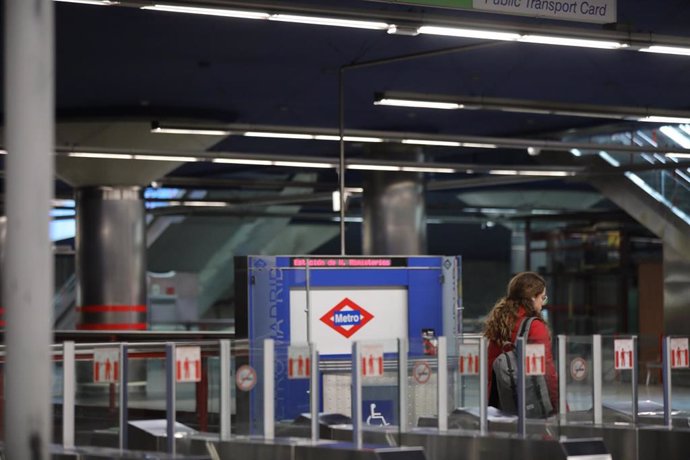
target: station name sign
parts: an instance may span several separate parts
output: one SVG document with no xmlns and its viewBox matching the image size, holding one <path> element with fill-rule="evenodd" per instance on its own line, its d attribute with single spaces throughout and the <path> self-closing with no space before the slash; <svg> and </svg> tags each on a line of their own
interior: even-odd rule
<svg viewBox="0 0 690 460">
<path fill-rule="evenodd" d="M 401 3 L 460 9 L 470 9 L 478 11 L 553 19 L 604 24 L 617 22 L 617 0 L 382 0 L 391 3 Z"/>
<path fill-rule="evenodd" d="M 407 267 L 407 259 L 400 257 L 391 258 L 365 257 L 350 258 L 344 257 L 317 257 L 313 258 L 290 258 L 290 267 L 308 267 L 355 268 L 374 268 L 378 267 L 382 268 L 391 267 Z"/>
</svg>

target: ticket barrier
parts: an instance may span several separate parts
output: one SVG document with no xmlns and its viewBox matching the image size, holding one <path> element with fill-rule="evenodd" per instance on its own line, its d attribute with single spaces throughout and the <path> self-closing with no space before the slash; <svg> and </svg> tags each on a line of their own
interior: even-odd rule
<svg viewBox="0 0 690 460">
<path fill-rule="evenodd" d="M 177 440 L 177 451 L 192 455 L 198 455 L 211 454 L 212 458 L 217 458 L 225 460 L 243 460 L 249 458 L 259 460 L 321 460 L 325 458 L 332 460 L 427 460 L 424 451 L 421 447 L 415 446 L 387 447 L 381 444 L 368 446 L 363 449 L 357 449 L 349 442 L 320 441 L 315 443 L 307 439 L 290 438 L 268 440 L 264 439 L 238 436 L 232 439 L 220 441 L 217 436 L 198 436 Z"/>
</svg>

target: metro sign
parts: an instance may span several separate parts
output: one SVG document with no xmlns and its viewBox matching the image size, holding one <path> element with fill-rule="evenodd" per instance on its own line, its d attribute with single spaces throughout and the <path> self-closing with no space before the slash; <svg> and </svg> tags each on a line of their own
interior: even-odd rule
<svg viewBox="0 0 690 460">
<path fill-rule="evenodd" d="M 345 337 L 349 338 L 375 317 L 373 315 L 358 305 L 350 299 L 346 297 L 339 303 L 320 318 L 321 321 Z"/>
</svg>

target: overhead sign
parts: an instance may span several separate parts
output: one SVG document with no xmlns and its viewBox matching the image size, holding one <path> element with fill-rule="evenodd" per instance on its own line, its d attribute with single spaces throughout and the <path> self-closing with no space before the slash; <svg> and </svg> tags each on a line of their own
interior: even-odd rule
<svg viewBox="0 0 690 460">
<path fill-rule="evenodd" d="M 633 339 L 616 339 L 614 342 L 614 366 L 615 370 L 628 370 L 633 369 Z"/>
<path fill-rule="evenodd" d="M 118 382 L 119 376 L 120 359 L 119 348 L 96 348 L 94 352 L 93 379 L 94 383 L 114 383 Z"/>
<path fill-rule="evenodd" d="M 525 365 L 525 375 L 545 375 L 545 348 L 543 344 L 526 344 Z"/>
<path fill-rule="evenodd" d="M 616 0 L 383 0 L 390 3 L 401 3 L 460 9 L 468 9 L 505 14 L 526 16 L 582 22 L 599 23 L 613 23 L 617 21 L 617 5 Z"/>
<path fill-rule="evenodd" d="M 473 9 L 492 12 L 564 20 L 598 23 L 611 23 L 616 22 L 616 0 L 472 0 Z"/>
<path fill-rule="evenodd" d="M 332 257 L 325 257 L 303 258 L 290 258 L 291 266 L 298 267 L 339 268 L 359 268 L 382 267 L 407 267 L 407 258 L 398 257 L 396 258 L 387 257 L 383 258 L 379 257 L 358 257 L 354 258 Z"/>
<path fill-rule="evenodd" d="M 191 382 L 201 382 L 201 356 L 200 347 L 177 347 L 175 350 L 176 372 L 176 382 L 180 383 Z"/>
<path fill-rule="evenodd" d="M 670 348 L 669 353 L 671 353 L 671 368 L 686 368 L 690 367 L 689 354 L 689 343 L 688 338 L 670 338 Z"/>
<path fill-rule="evenodd" d="M 461 344 L 457 346 L 459 350 L 458 357 L 458 373 L 462 375 L 479 375 L 479 344 Z"/>
<path fill-rule="evenodd" d="M 302 345 L 288 346 L 288 379 L 305 379 L 310 377 L 311 366 L 310 359 L 310 351 L 308 346 Z"/>
<path fill-rule="evenodd" d="M 366 378 L 373 377 L 381 377 L 384 373 L 384 358 L 383 360 L 384 349 L 383 344 L 363 344 L 361 350 L 361 367 L 362 377 Z"/>
</svg>

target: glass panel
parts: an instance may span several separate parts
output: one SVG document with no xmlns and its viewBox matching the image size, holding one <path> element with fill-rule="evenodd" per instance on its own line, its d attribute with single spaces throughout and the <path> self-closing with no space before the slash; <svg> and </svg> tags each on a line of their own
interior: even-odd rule
<svg viewBox="0 0 690 460">
<path fill-rule="evenodd" d="M 670 345 L 668 351 L 670 355 L 671 371 L 671 395 L 672 419 L 674 427 L 683 427 L 687 428 L 690 418 L 690 351 L 688 350 L 690 339 L 686 336 L 672 336 L 670 339 Z"/>
<path fill-rule="evenodd" d="M 119 385 L 115 384 L 116 379 L 114 362 L 117 358 L 117 353 L 113 359 L 108 358 L 113 355 L 102 348 L 93 348 L 87 344 L 76 346 L 77 359 L 75 365 L 76 370 L 75 421 L 75 445 L 95 445 L 117 447 L 119 442 Z M 54 388 L 59 380 L 61 400 L 62 375 L 61 371 L 55 374 Z M 114 344 L 106 350 L 115 350 L 118 345 Z M 96 363 L 97 353 L 100 360 L 98 367 Z M 62 434 L 60 426 L 60 439 Z"/>
<path fill-rule="evenodd" d="M 438 413 L 438 360 L 436 355 L 438 342 L 436 337 L 412 338 L 409 343 L 408 364 L 408 395 L 406 407 L 408 423 L 411 429 L 417 428 L 438 427 L 437 417 Z"/>
<path fill-rule="evenodd" d="M 602 343 L 602 409 L 603 423 L 628 424 L 633 424 L 633 388 L 632 375 L 634 350 L 637 346 L 637 340 L 630 336 L 602 336 Z"/>
<path fill-rule="evenodd" d="M 569 424 L 593 424 L 593 381 L 592 336 L 566 336 L 566 397 L 567 411 L 565 415 L 565 421 Z"/>
<path fill-rule="evenodd" d="M 479 414 L 480 404 L 480 371 L 479 352 L 480 340 L 478 335 L 463 335 L 458 338 L 455 350 L 449 350 L 448 369 L 450 392 L 449 404 L 451 408 L 449 412 L 449 428 L 480 430 Z"/>
<path fill-rule="evenodd" d="M 362 423 L 363 431 L 397 431 L 399 427 L 400 414 L 399 393 L 398 352 L 384 352 L 384 350 L 395 350 L 398 345 L 397 340 L 382 340 L 380 341 L 361 341 L 362 358 Z M 380 442 L 385 440 L 382 438 L 374 438 Z"/>
<path fill-rule="evenodd" d="M 311 437 L 310 412 L 310 376 L 312 368 L 309 345 L 305 343 L 291 345 L 285 342 L 276 342 L 275 347 L 275 386 L 276 390 L 275 401 L 275 437 L 296 437 L 307 438 Z"/>
<path fill-rule="evenodd" d="M 62 429 L 63 386 L 63 372 L 64 368 L 62 358 L 62 351 L 53 346 L 52 374 L 53 378 L 52 382 L 51 399 L 53 407 L 53 442 L 58 444 L 62 443 L 63 427 Z"/>
</svg>

